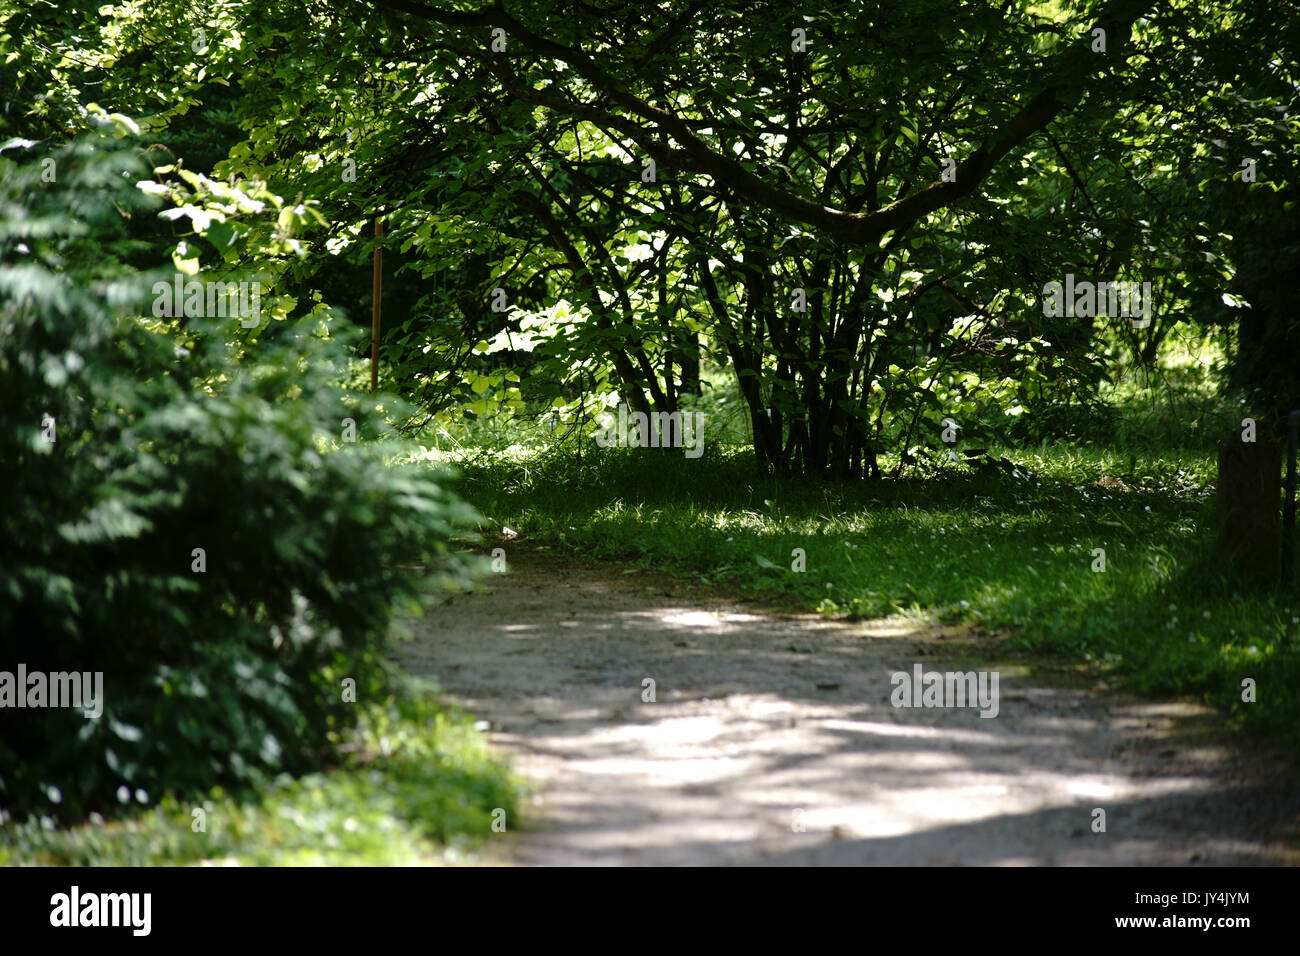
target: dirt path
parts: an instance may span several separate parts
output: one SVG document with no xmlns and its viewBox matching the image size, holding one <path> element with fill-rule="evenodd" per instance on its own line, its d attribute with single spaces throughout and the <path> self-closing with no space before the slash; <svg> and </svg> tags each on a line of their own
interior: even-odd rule
<svg viewBox="0 0 1300 956">
<path fill-rule="evenodd" d="M 485 593 L 462 595 L 415 625 L 415 641 L 399 645 L 399 659 L 414 673 L 433 677 L 472 712 L 491 722 L 494 740 L 514 756 L 516 769 L 541 786 L 527 829 L 497 842 L 492 858 L 527 864 L 670 865 L 755 864 L 913 865 L 1300 864 L 1300 786 L 1278 770 L 1277 754 L 1236 751 L 1214 712 L 1184 703 L 1144 701 L 1026 676 L 1026 668 L 988 659 L 993 642 L 954 630 L 924 630 L 898 621 L 840 624 L 808 616 L 772 615 L 671 578 L 511 549 L 509 573 L 491 576 Z M 1001 705 L 996 718 L 981 718 L 976 709 L 892 707 L 890 675 L 920 662 L 929 670 L 998 669 Z M 1094 807 L 1106 811 L 1106 833 L 1092 832 Z M 655 680 L 656 702 L 642 702 L 644 678 Z"/>
</svg>

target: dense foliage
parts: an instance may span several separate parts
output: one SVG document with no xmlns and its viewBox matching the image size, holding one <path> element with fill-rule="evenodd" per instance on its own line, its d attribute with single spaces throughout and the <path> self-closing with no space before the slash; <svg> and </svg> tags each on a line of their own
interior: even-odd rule
<svg viewBox="0 0 1300 956">
<path fill-rule="evenodd" d="M 939 444 L 945 417 L 967 438 L 1059 439 L 1089 417 L 1061 410 L 1096 405 L 1099 387 L 1129 363 L 1152 368 L 1170 339 L 1206 322 L 1243 351 L 1233 379 L 1261 403 L 1253 414 L 1276 432 L 1274 369 L 1250 356 L 1274 353 L 1281 321 L 1254 316 L 1287 290 L 1273 266 L 1255 268 L 1262 228 L 1293 217 L 1297 21 L 1276 4 L 1111 1 L 1005 5 L 847 0 L 804 10 L 713 0 L 616 6 L 585 16 L 554 0 L 460 7 L 389 0 L 374 5 L 214 3 L 200 21 L 189 3 L 122 4 L 86 17 L 31 8 L 12 18 L 11 35 L 43 19 L 55 38 L 40 63 L 66 80 L 34 113 L 55 126 L 72 122 L 75 91 L 90 83 L 117 108 L 167 130 L 196 105 L 236 108 L 242 133 L 217 171 L 321 199 L 328 251 L 282 276 L 285 292 L 326 290 L 363 321 L 370 219 L 382 215 L 397 264 L 385 341 L 386 371 L 426 415 L 450 407 L 481 417 L 498 407 L 557 415 L 589 439 L 595 413 L 619 399 L 642 411 L 673 412 L 698 388 L 701 360 L 727 368 L 746 405 L 757 464 L 777 474 L 875 475 L 880 454 Z M 1149 320 L 1046 314 L 1043 287 L 1069 276 L 1085 281 L 1151 283 Z"/>
<path fill-rule="evenodd" d="M 399 449 L 378 441 L 387 427 L 378 407 L 341 389 L 349 351 L 318 314 L 247 329 L 236 318 L 153 318 L 154 280 L 171 283 L 177 268 L 138 270 L 139 244 L 125 233 L 128 218 L 155 216 L 161 203 L 134 186 L 149 176 L 125 120 L 104 120 L 108 132 L 86 135 L 57 150 L 11 139 L 0 158 L 0 532 L 0 671 L 103 672 L 102 715 L 90 720 L 78 709 L 4 710 L 0 747 L 0 802 L 14 812 L 40 806 L 75 814 L 110 811 L 118 801 L 157 799 L 166 788 L 184 794 L 282 769 L 300 771 L 319 763 L 330 735 L 353 723 L 358 705 L 345 701 L 343 680 L 355 681 L 354 701 L 372 700 L 385 684 L 381 653 L 393 604 L 425 595 L 425 570 L 454 572 L 459 563 L 446 546 L 453 529 L 474 517 L 429 471 L 389 467 Z M 367 442 L 347 442 L 348 420 Z"/>
</svg>

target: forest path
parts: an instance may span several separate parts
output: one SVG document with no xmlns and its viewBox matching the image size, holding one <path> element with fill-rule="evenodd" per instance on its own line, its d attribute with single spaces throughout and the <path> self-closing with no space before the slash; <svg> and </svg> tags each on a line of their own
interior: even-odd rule
<svg viewBox="0 0 1300 956">
<path fill-rule="evenodd" d="M 958 628 L 923 628 L 895 619 L 850 624 L 762 610 L 666 575 L 511 548 L 508 573 L 489 576 L 485 592 L 459 595 L 412 626 L 415 640 L 397 643 L 397 658 L 414 674 L 429 676 L 479 718 L 490 720 L 493 741 L 513 756 L 515 769 L 539 787 L 521 831 L 514 822 L 488 849 L 488 860 L 543 865 L 1006 865 L 1300 864 L 1300 785 L 1279 771 L 1278 753 L 1250 742 L 1238 746 L 1213 710 L 1183 702 L 1142 700 L 1090 687 L 1067 673 L 1047 681 L 997 653 L 992 640 Z M 911 672 L 919 660 L 927 671 L 998 670 L 1001 680 L 998 716 L 983 719 L 974 708 L 895 708 L 890 701 L 893 672 Z M 1093 832 L 1093 808 L 1105 809 L 1106 832 Z M 642 702 L 644 678 L 655 680 L 656 702 Z"/>
</svg>

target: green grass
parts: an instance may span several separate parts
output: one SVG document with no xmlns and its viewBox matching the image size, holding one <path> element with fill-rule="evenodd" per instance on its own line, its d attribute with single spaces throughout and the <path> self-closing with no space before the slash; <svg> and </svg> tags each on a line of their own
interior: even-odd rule
<svg viewBox="0 0 1300 956">
<path fill-rule="evenodd" d="M 502 763 L 492 756 L 470 717 L 415 693 L 405 693 L 367 711 L 360 730 L 340 747 L 347 756 L 341 767 L 295 779 L 287 777 L 268 781 L 253 794 L 228 794 L 215 789 L 202 803 L 180 805 L 170 798 L 133 816 L 59 829 L 48 818 L 0 825 L 0 865 L 126 866 L 215 864 L 272 865 L 402 865 L 471 862 L 492 834 L 493 810 L 504 809 L 506 828 L 516 829 L 521 788 Z M 196 806 L 205 810 L 206 832 L 197 832 Z"/>
<path fill-rule="evenodd" d="M 1300 715 L 1300 594 L 1238 594 L 1210 565 L 1214 463 L 1207 455 L 1143 454 L 1064 446 L 995 451 L 1014 460 L 1020 477 L 994 468 L 932 465 L 895 481 L 849 484 L 759 480 L 748 453 L 714 446 L 699 461 L 645 449 L 559 451 L 524 459 L 486 454 L 462 461 L 461 491 L 495 526 L 507 525 L 528 538 L 584 554 L 636 562 L 825 613 L 869 617 L 905 613 L 1006 634 L 1011 647 L 1057 652 L 1108 673 L 1141 693 L 1187 695 L 1225 708 L 1236 725 L 1295 739 Z M 1241 681 L 1249 676 L 1258 683 L 1258 702 L 1241 702 Z M 806 572 L 792 571 L 792 551 L 806 551 Z M 1105 550 L 1105 573 L 1092 571 L 1097 547 Z"/>
</svg>

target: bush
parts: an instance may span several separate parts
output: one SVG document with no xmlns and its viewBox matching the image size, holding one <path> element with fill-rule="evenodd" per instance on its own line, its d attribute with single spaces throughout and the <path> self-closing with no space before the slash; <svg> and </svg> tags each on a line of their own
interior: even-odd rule
<svg viewBox="0 0 1300 956">
<path fill-rule="evenodd" d="M 300 772 L 320 764 L 332 734 L 353 724 L 357 707 L 342 700 L 342 681 L 355 679 L 357 700 L 373 699 L 384 685 L 383 647 L 394 602 L 413 603 L 429 592 L 427 575 L 461 576 L 468 565 L 447 547 L 454 530 L 477 519 L 430 471 L 388 466 L 404 449 L 391 440 L 341 443 L 342 419 L 352 418 L 361 439 L 389 434 L 377 407 L 341 390 L 348 351 L 320 314 L 280 323 L 244 350 L 231 343 L 239 321 L 188 319 L 172 326 L 141 318 L 154 276 L 135 270 L 142 249 L 128 236 L 126 218 L 146 212 L 147 199 L 129 185 L 145 175 L 138 157 L 117 140 L 102 136 L 82 140 L 53 155 L 58 182 L 43 182 L 34 143 L 10 141 L 0 151 L 0 539 L 0 671 L 103 672 L 102 716 L 88 720 L 79 709 L 0 709 L 0 803 L 12 814 L 41 811 L 72 819 L 126 803 L 252 782 L 265 772 Z"/>
</svg>

